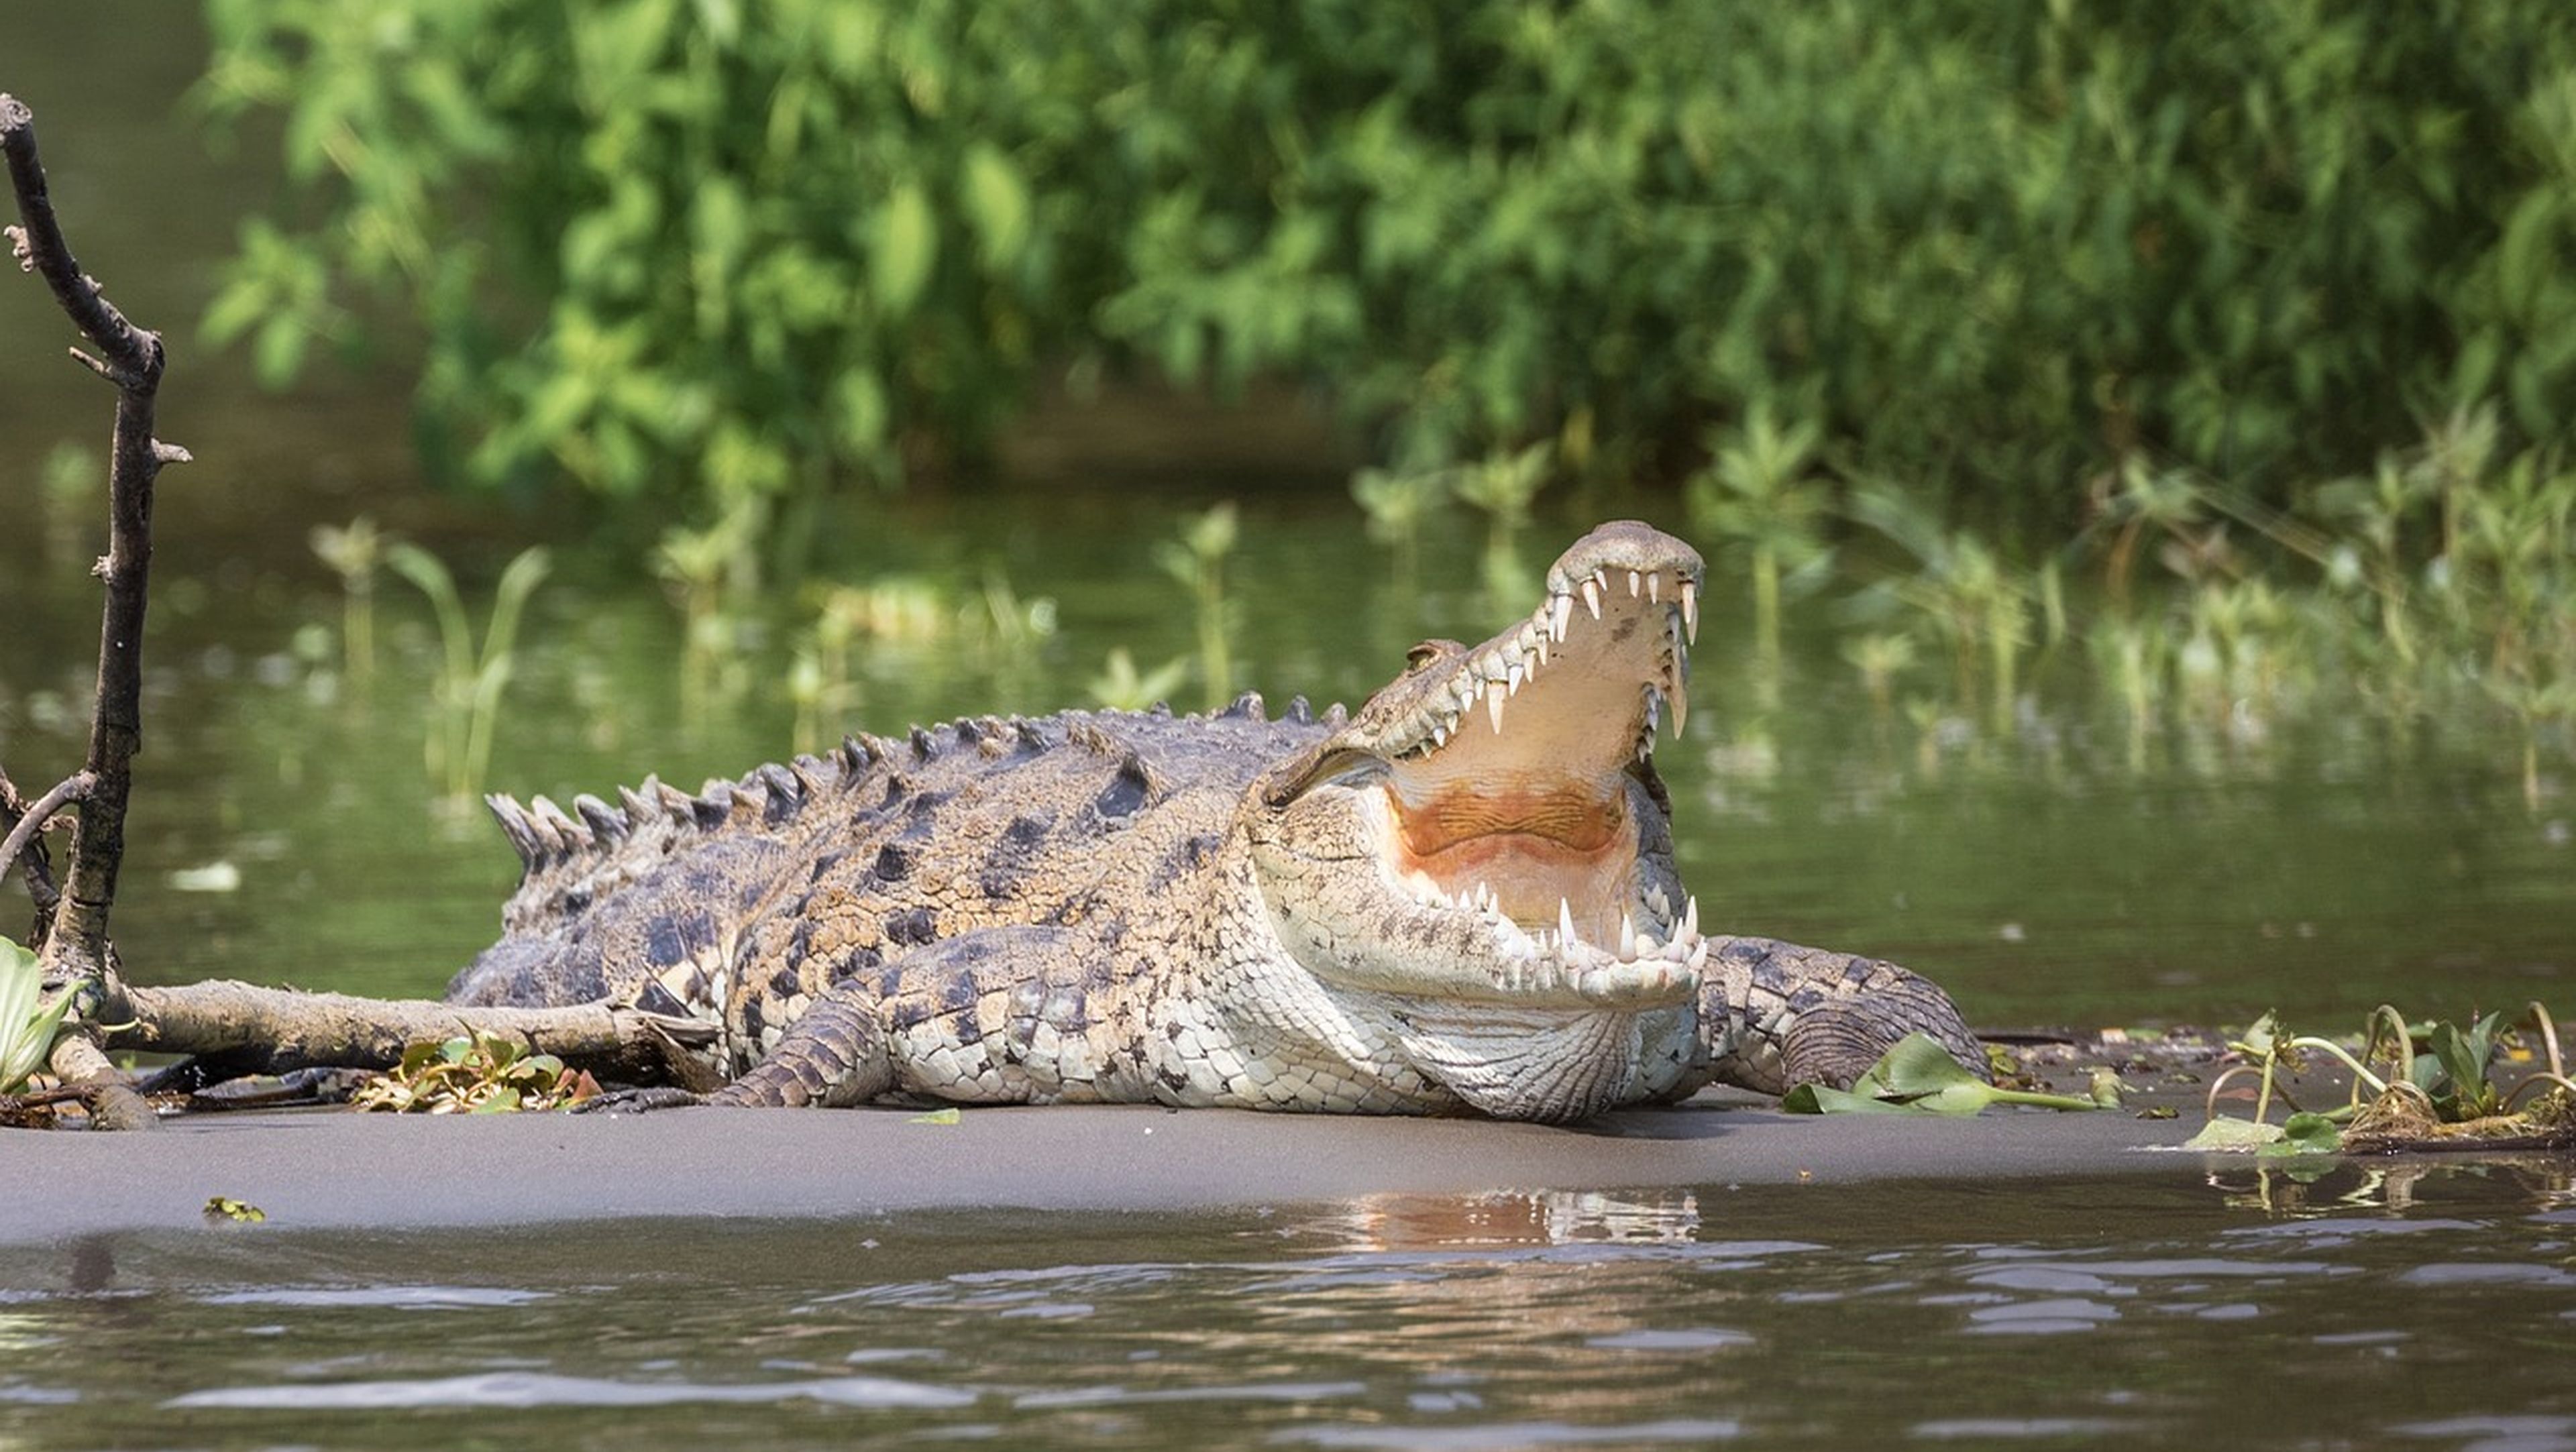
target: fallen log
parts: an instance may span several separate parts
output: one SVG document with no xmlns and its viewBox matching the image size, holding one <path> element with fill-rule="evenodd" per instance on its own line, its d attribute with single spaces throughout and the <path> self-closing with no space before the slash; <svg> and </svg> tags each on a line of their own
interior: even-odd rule
<svg viewBox="0 0 2576 1452">
<path fill-rule="evenodd" d="M 552 1054 L 570 1066 L 616 1082 L 695 1082 L 709 1072 L 688 1051 L 714 1042 L 712 1023 L 596 1004 L 554 1008 L 467 1007 L 430 1000 L 389 1000 L 271 988 L 236 981 L 216 980 L 166 987 L 127 986 L 121 1002 L 106 1006 L 93 1029 L 103 1048 L 120 1051 L 185 1053 L 216 1061 L 229 1073 L 284 1073 L 311 1067 L 390 1068 L 411 1044 L 479 1034 L 509 1040 L 528 1052 Z"/>
</svg>

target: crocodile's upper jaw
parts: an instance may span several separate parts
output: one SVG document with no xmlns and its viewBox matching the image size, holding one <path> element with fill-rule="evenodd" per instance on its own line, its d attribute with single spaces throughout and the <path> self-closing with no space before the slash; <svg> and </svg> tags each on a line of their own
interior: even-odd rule
<svg viewBox="0 0 2576 1452">
<path fill-rule="evenodd" d="M 1252 836 L 1265 891 L 1289 949 L 1322 981 L 1425 1001 L 1518 1010 L 1644 1009 L 1680 1003 L 1694 992 L 1705 945 L 1671 866 L 1668 812 L 1649 760 L 1654 730 L 1668 710 L 1677 730 L 1687 708 L 1687 654 L 1704 567 L 1689 546 L 1637 523 L 1608 524 L 1574 544 L 1550 571 L 1547 596 L 1528 618 L 1476 647 L 1433 641 L 1415 649 L 1409 670 L 1370 700 L 1346 727 L 1260 787 Z"/>
</svg>

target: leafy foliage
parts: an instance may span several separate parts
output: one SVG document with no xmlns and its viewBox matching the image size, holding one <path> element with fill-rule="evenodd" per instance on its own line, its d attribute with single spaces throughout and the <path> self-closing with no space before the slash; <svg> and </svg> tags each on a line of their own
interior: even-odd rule
<svg viewBox="0 0 2576 1452">
<path fill-rule="evenodd" d="M 2292 503 L 2290 481 L 2358 470 L 2419 418 L 2492 397 L 2525 444 L 2566 441 L 2576 385 L 2576 11 L 2447 0 L 2380 8 L 2231 1 L 2101 8 L 2050 0 L 1742 6 L 1647 0 L 1420 8 L 1325 0 L 1231 12 L 1153 0 L 930 0 L 207 0 L 216 56 L 202 92 L 217 114 L 276 111 L 300 222 L 254 221 L 206 322 L 281 382 L 394 305 L 425 337 L 420 403 L 451 464 L 485 481 L 559 474 L 616 497 L 705 495 L 708 517 L 750 498 L 880 480 L 977 452 L 1047 366 L 1150 365 L 1224 387 L 1266 370 L 1321 381 L 1396 470 L 1437 469 L 1552 440 L 1554 467 L 1578 475 L 1695 462 L 1705 426 L 1764 406 L 1815 427 L 1847 470 L 1975 495 L 1990 513 L 2063 524 L 2081 509 L 2081 483 L 2142 448 Z"/>
<path fill-rule="evenodd" d="M 519 1044 L 499 1036 L 479 1033 L 408 1046 L 398 1066 L 370 1080 L 352 1099 L 353 1108 L 391 1112 L 482 1113 L 548 1109 L 596 1095 L 599 1088 L 586 1071 L 571 1071 L 554 1055 L 527 1053 Z"/>
<path fill-rule="evenodd" d="M 2534 1002 L 2525 1009 L 2530 1025 L 2546 1046 L 2547 1062 L 2508 1094 L 2493 1076 L 2507 1014 L 2492 1012 L 2462 1025 L 2443 1020 L 2416 1029 L 2388 1004 L 2374 1010 L 2358 1055 L 2330 1038 L 2292 1034 L 2269 1011 L 2229 1046 L 2242 1061 L 2212 1081 L 2210 1119 L 2185 1148 L 2213 1151 L 2250 1151 L 2269 1156 L 2427 1149 L 2561 1145 L 2576 1141 L 2576 1083 L 2568 1080 L 2554 1021 L 2543 1005 Z M 2328 1111 L 2296 1111 L 2278 1126 L 2267 1119 L 2273 1099 L 2289 1097 L 2278 1079 L 2305 1069 L 2304 1050 L 2339 1061 L 2352 1074 L 2351 1101 Z M 2218 1115 L 2213 1107 L 2232 1078 L 2259 1072 L 2261 1086 L 2251 1118 Z M 2386 1037 L 2393 1071 L 2385 1078 L 2370 1068 Z M 2534 1088 L 2546 1091 L 2527 1108 L 2516 1110 L 2517 1101 Z"/>
<path fill-rule="evenodd" d="M 1783 1100 L 1782 1109 L 1797 1114 L 1869 1113 L 1926 1113 L 1950 1116 L 1973 1116 L 1991 1104 L 2009 1104 L 2065 1110 L 2088 1110 L 2118 1106 L 2117 1088 L 2106 1090 L 2099 1098 L 2083 1098 L 2007 1088 L 1986 1082 L 1955 1060 L 1937 1041 L 1918 1031 L 1907 1035 L 1887 1050 L 1846 1092 L 1815 1084 L 1796 1085 Z"/>
</svg>

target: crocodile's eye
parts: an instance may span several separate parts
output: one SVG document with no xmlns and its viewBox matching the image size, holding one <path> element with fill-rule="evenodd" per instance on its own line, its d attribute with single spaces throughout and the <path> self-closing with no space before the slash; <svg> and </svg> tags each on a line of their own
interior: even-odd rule
<svg viewBox="0 0 2576 1452">
<path fill-rule="evenodd" d="M 1432 639 L 1422 641 L 1411 648 L 1406 657 L 1406 674 L 1414 674 L 1434 665 L 1464 654 L 1466 648 L 1458 642 L 1445 639 Z"/>
</svg>

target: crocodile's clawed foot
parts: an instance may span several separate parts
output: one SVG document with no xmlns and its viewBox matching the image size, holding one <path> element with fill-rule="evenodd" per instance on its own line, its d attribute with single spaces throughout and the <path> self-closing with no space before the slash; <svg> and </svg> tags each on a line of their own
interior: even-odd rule
<svg viewBox="0 0 2576 1452">
<path fill-rule="evenodd" d="M 1787 1085 L 1812 1083 L 1846 1090 L 1900 1039 L 1915 1031 L 1929 1035 L 1981 1081 L 1992 1079 L 1979 1041 L 1965 1026 L 1945 995 L 1927 981 L 1906 973 L 1894 988 L 1865 999 L 1829 1001 L 1804 1011 L 1783 1037 L 1780 1052 Z"/>
<path fill-rule="evenodd" d="M 671 1086 L 647 1086 L 617 1090 L 580 1100 L 568 1106 L 570 1112 L 580 1114 L 638 1114 L 655 1110 L 698 1106 L 708 1102 L 709 1096 Z"/>
</svg>

